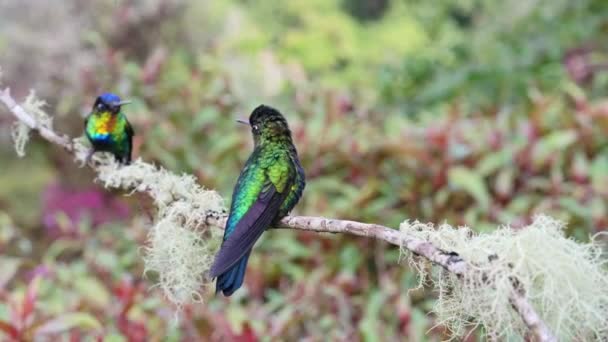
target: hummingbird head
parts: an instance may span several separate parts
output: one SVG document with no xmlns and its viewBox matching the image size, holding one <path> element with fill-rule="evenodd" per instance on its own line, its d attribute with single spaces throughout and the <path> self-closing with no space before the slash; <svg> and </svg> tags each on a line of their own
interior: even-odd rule
<svg viewBox="0 0 608 342">
<path fill-rule="evenodd" d="M 286 120 L 279 111 L 269 106 L 261 105 L 254 109 L 249 118 L 249 124 L 251 128 L 254 139 L 255 145 L 269 141 L 287 141 L 291 142 L 291 133 Z M 243 121 L 239 121 L 243 123 L 248 123 Z"/>
<path fill-rule="evenodd" d="M 111 93 L 104 93 L 97 98 L 93 106 L 92 112 L 97 113 L 102 113 L 109 112 L 113 114 L 120 112 L 121 106 L 130 103 L 130 101 L 122 101 L 119 96 Z"/>
</svg>

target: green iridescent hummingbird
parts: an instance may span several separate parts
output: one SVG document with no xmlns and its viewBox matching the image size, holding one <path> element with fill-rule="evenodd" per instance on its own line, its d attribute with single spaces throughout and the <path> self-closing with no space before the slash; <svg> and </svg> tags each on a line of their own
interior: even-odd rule
<svg viewBox="0 0 608 342">
<path fill-rule="evenodd" d="M 255 242 L 268 227 L 289 213 L 299 200 L 305 187 L 305 175 L 297 154 L 287 122 L 280 112 L 268 106 L 260 105 L 250 115 L 249 122 L 238 121 L 250 125 L 254 142 L 254 149 L 241 172 L 233 192 L 231 206 L 222 244 L 211 269 L 211 277 L 217 277 L 216 292 L 222 292 L 226 296 L 230 296 L 242 285 L 249 256 Z"/>
<path fill-rule="evenodd" d="M 97 98 L 94 104 L 91 112 L 85 120 L 85 133 L 93 147 L 87 156 L 85 163 L 87 163 L 95 152 L 109 152 L 113 154 L 118 162 L 122 164 L 129 164 L 131 160 L 133 130 L 129 122 L 120 108 L 130 101 L 122 101 L 119 96 L 111 93 L 104 93 Z"/>
</svg>

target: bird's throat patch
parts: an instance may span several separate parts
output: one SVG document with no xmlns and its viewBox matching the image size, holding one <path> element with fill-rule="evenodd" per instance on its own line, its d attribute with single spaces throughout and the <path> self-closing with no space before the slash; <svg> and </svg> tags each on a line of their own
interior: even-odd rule
<svg viewBox="0 0 608 342">
<path fill-rule="evenodd" d="M 113 114 L 109 112 L 104 112 L 106 113 L 101 114 L 98 119 L 94 121 L 94 127 L 95 135 L 100 136 L 100 137 L 106 135 L 110 134 L 115 128 L 117 119 L 117 115 L 113 115 Z"/>
</svg>

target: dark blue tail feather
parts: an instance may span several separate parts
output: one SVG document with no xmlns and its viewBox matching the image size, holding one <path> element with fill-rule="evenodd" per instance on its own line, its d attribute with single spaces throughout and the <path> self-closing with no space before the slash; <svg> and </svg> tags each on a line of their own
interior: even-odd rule
<svg viewBox="0 0 608 342">
<path fill-rule="evenodd" d="M 223 292 L 224 296 L 229 296 L 233 294 L 236 290 L 242 286 L 244 279 L 250 251 L 249 251 L 236 263 L 228 270 L 222 274 L 218 276 L 216 284 L 216 293 Z"/>
</svg>

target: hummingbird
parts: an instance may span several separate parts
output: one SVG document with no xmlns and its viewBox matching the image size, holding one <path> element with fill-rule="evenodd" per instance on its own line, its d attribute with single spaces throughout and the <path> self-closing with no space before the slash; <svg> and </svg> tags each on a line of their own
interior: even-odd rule
<svg viewBox="0 0 608 342">
<path fill-rule="evenodd" d="M 254 149 L 242 170 L 233 191 L 230 210 L 224 233 L 223 241 L 210 272 L 212 278 L 217 277 L 216 293 L 221 292 L 226 296 L 232 295 L 243 283 L 247 264 L 253 245 L 267 228 L 288 214 L 297 203 L 302 195 L 305 185 L 305 177 L 286 119 L 278 110 L 265 105 L 261 105 L 253 110 L 248 121 L 242 120 L 236 121 L 249 125 L 253 136 Z"/>
<path fill-rule="evenodd" d="M 131 160 L 133 129 L 125 115 L 121 110 L 122 105 L 130 103 L 130 101 L 122 101 L 119 96 L 111 93 L 105 93 L 97 97 L 90 113 L 85 120 L 85 133 L 93 147 L 85 159 L 85 164 L 87 164 L 94 153 L 99 151 L 112 153 L 117 161 L 122 164 L 129 164 Z"/>
</svg>

